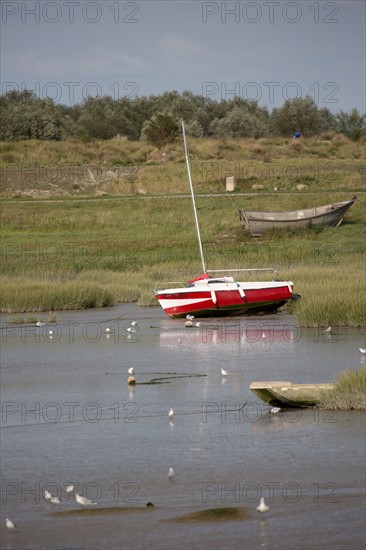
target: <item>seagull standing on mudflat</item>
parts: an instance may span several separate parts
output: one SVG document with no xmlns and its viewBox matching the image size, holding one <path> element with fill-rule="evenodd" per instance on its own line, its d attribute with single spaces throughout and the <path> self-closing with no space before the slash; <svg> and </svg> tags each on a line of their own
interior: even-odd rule
<svg viewBox="0 0 366 550">
<path fill-rule="evenodd" d="M 84 506 L 91 505 L 95 505 L 98 503 L 90 499 L 86 497 L 81 496 L 83 495 L 76 494 L 76 501 L 80 504 Z"/>
<path fill-rule="evenodd" d="M 16 525 L 11 519 L 7 518 L 6 519 L 6 526 L 9 530 L 13 531 L 14 529 L 15 531 Z"/>
</svg>

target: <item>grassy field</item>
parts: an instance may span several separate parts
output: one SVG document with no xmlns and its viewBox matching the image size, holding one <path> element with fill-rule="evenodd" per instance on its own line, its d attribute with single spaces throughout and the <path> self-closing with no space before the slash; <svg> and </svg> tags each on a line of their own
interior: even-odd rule
<svg viewBox="0 0 366 550">
<path fill-rule="evenodd" d="M 343 371 L 339 376 L 335 382 L 335 386 L 333 390 L 327 393 L 320 405 L 321 408 L 335 410 L 359 410 L 366 411 L 366 368 L 364 367 L 354 371 Z"/>
<path fill-rule="evenodd" d="M 109 142 L 77 143 L 57 143 L 33 142 L 0 144 L 2 181 L 2 216 L 1 311 L 29 315 L 35 312 L 106 306 L 114 303 L 136 301 L 141 305 L 156 305 L 152 290 L 158 282 L 188 279 L 202 273 L 182 147 L 180 142 L 160 151 L 144 144 L 113 140 Z M 342 136 L 332 134 L 298 142 L 277 138 L 258 140 L 190 140 L 191 166 L 206 262 L 208 269 L 275 267 L 282 278 L 293 280 L 302 299 L 286 306 L 296 313 L 301 325 L 366 326 L 366 297 L 364 281 L 365 257 L 365 153 L 363 144 L 350 142 Z M 239 224 L 238 208 L 284 210 L 302 208 L 348 199 L 355 194 L 359 196 L 340 227 L 289 233 L 270 232 L 259 238 L 252 238 Z M 236 193 L 225 193 L 225 177 L 237 175 Z"/>
</svg>

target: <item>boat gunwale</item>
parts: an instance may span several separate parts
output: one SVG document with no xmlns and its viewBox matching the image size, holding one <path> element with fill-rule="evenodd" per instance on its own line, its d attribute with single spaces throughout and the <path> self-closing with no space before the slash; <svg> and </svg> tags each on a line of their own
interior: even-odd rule
<svg viewBox="0 0 366 550">
<path fill-rule="evenodd" d="M 191 292 L 193 293 L 205 291 L 210 292 L 212 288 L 218 292 L 230 292 L 237 289 L 239 284 L 245 291 L 258 290 L 262 287 L 264 289 L 288 287 L 294 287 L 294 283 L 290 281 L 226 281 L 215 280 L 210 282 L 201 282 L 197 285 L 189 283 L 185 283 L 186 286 L 168 287 L 163 286 L 164 283 L 160 283 L 160 286 L 156 286 L 153 293 L 158 294 L 168 292 L 176 293 L 183 292 Z M 220 289 L 209 286 L 217 284 L 230 285 L 236 285 L 236 288 L 224 288 Z M 175 283 L 183 285 L 180 281 Z"/>
</svg>

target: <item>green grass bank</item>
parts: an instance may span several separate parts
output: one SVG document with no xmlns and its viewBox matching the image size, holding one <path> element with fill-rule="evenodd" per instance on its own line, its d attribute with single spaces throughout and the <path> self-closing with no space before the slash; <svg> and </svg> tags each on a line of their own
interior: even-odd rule
<svg viewBox="0 0 366 550">
<path fill-rule="evenodd" d="M 187 280 L 202 272 L 182 147 L 179 142 L 160 152 L 144 144 L 113 140 L 94 144 L 72 143 L 28 143 L 0 144 L 2 157 L 1 214 L 2 250 L 0 311 L 18 314 L 105 306 L 120 302 L 137 301 L 141 306 L 156 305 L 152 290 L 157 283 L 164 281 Z M 293 280 L 302 299 L 287 306 L 288 311 L 294 311 L 302 326 L 366 326 L 365 257 L 365 154 L 363 144 L 350 142 L 342 136 L 330 135 L 295 143 L 281 138 L 262 140 L 190 140 L 191 165 L 206 263 L 209 269 L 275 267 L 283 278 Z M 239 223 L 238 208 L 289 210 L 344 200 L 355 194 L 359 196 L 340 227 L 298 232 L 270 232 L 259 238 L 250 237 Z M 236 174 L 237 186 L 235 193 L 225 193 L 225 177 Z M 119 159 L 125 164 L 112 164 Z"/>
</svg>

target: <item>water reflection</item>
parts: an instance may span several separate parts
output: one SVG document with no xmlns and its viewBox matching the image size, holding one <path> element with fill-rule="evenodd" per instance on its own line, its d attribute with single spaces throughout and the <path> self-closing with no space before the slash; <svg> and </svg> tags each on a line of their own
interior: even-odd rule
<svg viewBox="0 0 366 550">
<path fill-rule="evenodd" d="M 274 323 L 268 326 L 253 322 L 249 323 L 237 322 L 233 323 L 220 321 L 221 322 L 202 323 L 200 328 L 193 327 L 189 328 L 174 327 L 163 329 L 159 335 L 159 341 L 161 346 L 179 349 L 186 347 L 200 346 L 206 344 L 216 347 L 223 345 L 237 345 L 242 348 L 247 348 L 255 345 L 264 347 L 274 344 L 279 347 L 283 346 L 286 347 L 293 345 L 298 337 L 298 333 L 293 324 Z"/>
<path fill-rule="evenodd" d="M 1 377 L 2 417 L 1 450 L 3 483 L 13 483 L 13 494 L 8 494 L 2 510 L 22 526 L 20 533 L 6 534 L 4 548 L 44 548 L 50 540 L 53 548 L 146 549 L 241 548 L 245 532 L 245 548 L 299 548 L 305 539 L 308 548 L 331 548 L 361 547 L 365 532 L 362 520 L 364 501 L 359 488 L 364 481 L 365 417 L 361 412 L 333 413 L 314 409 L 283 411 L 275 415 L 248 390 L 252 380 L 287 379 L 298 383 L 330 381 L 345 368 L 356 368 L 366 360 L 358 352 L 364 337 L 362 331 L 341 331 L 327 338 L 322 330 L 299 330 L 293 317 L 284 315 L 205 321 L 200 327 L 184 328 L 184 320 L 171 320 L 158 310 L 121 306 L 110 311 L 109 316 L 137 319 L 139 330 L 129 339 L 122 323 L 107 321 L 106 310 L 60 314 L 60 330 L 55 327 L 52 342 L 46 334 L 20 331 L 8 332 L 2 346 Z M 42 501 L 36 502 L 37 482 L 42 488 L 52 483 L 62 488 L 72 480 L 78 480 L 82 488 L 99 489 L 101 507 L 122 507 L 123 513 L 100 513 L 58 517 Z M 248 511 L 248 519 L 237 521 L 176 525 L 169 520 L 202 509 L 240 505 Z M 261 496 L 273 496 L 268 517 L 261 518 L 255 509 Z M 127 385 L 129 367 L 135 368 L 137 386 Z M 78 510 L 64 496 L 59 511 Z M 132 488 L 138 512 L 129 510 Z M 171 465 L 177 474 L 173 481 L 166 477 Z M 52 420 L 52 412 L 62 411 L 61 421 Z M 167 418 L 170 406 L 174 407 L 174 421 Z M 328 502 L 332 490 L 339 501 Z M 147 512 L 146 505 L 150 500 L 156 505 Z M 203 487 L 216 489 L 204 496 Z M 233 374 L 222 377 L 221 367 Z M 161 383 L 148 384 L 158 377 Z M 114 330 L 105 334 L 106 325 Z"/>
<path fill-rule="evenodd" d="M 259 535 L 260 547 L 263 548 L 268 548 L 268 531 L 267 518 L 265 517 L 261 517 L 259 523 Z"/>
</svg>

